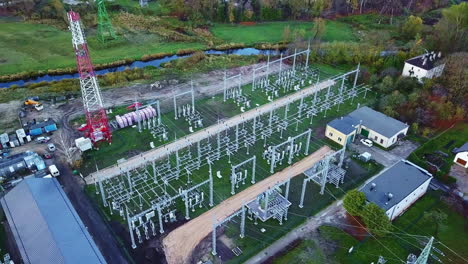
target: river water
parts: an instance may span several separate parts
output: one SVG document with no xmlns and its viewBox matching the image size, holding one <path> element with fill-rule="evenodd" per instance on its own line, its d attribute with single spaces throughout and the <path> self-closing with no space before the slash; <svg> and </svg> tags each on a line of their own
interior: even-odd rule
<svg viewBox="0 0 468 264">
<path fill-rule="evenodd" d="M 117 72 L 122 71 L 128 68 L 142 68 L 148 66 L 161 67 L 161 64 L 171 61 L 192 56 L 192 53 L 187 55 L 174 55 L 168 56 L 161 58 L 148 61 L 135 61 L 130 64 L 114 67 L 98 70 L 94 71 L 98 75 L 103 75 L 107 73 L 113 72 Z M 0 88 L 7 88 L 13 85 L 23 86 L 23 85 L 32 83 L 36 83 L 44 81 L 48 82 L 53 81 L 57 81 L 65 79 L 69 79 L 78 78 L 78 73 L 73 74 L 49 75 L 48 74 L 27 79 L 19 80 L 8 82 L 0 82 Z M 217 54 L 219 55 L 224 54 L 245 55 L 243 56 L 254 55 L 267 55 L 269 54 L 273 56 L 278 55 L 281 53 L 277 50 L 262 50 L 254 48 L 241 48 L 239 49 L 233 49 L 220 51 L 218 50 L 207 50 L 203 52 L 206 54 Z"/>
</svg>

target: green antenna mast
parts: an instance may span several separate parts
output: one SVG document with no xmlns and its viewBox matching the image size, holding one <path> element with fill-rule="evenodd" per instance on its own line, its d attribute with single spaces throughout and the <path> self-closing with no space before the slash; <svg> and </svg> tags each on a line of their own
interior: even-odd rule
<svg viewBox="0 0 468 264">
<path fill-rule="evenodd" d="M 97 35 L 98 39 L 102 42 L 104 42 L 109 39 L 116 39 L 117 37 L 113 28 L 109 17 L 104 3 L 104 0 L 96 0 L 98 9 L 98 22 Z"/>
</svg>

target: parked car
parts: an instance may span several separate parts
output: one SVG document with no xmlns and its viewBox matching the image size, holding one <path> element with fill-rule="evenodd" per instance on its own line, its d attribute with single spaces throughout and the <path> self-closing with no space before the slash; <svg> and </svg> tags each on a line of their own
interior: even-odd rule
<svg viewBox="0 0 468 264">
<path fill-rule="evenodd" d="M 51 154 L 47 152 L 42 155 L 44 159 L 51 159 L 52 158 L 52 154 Z"/>
<path fill-rule="evenodd" d="M 49 151 L 54 152 L 56 149 L 55 145 L 53 143 L 50 143 L 49 145 L 48 143 L 48 147 Z"/>
<path fill-rule="evenodd" d="M 35 140 L 40 143 L 48 143 L 46 142 L 50 141 L 50 138 L 49 137 L 39 136 L 41 137 L 37 137 Z"/>
<path fill-rule="evenodd" d="M 373 146 L 373 142 L 369 139 L 361 139 L 360 142 L 364 145 L 370 147 L 372 147 Z"/>
</svg>

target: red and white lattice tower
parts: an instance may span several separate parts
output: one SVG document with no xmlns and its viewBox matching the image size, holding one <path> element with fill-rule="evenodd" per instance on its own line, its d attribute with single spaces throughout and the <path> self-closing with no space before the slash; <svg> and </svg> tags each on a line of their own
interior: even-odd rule
<svg viewBox="0 0 468 264">
<path fill-rule="evenodd" d="M 72 33 L 72 43 L 75 51 L 78 71 L 80 76 L 80 84 L 86 118 L 86 123 L 85 136 L 90 138 L 95 143 L 102 140 L 106 140 L 111 143 L 111 131 L 109 125 L 108 120 L 102 101 L 100 90 L 94 70 L 90 58 L 86 40 L 83 32 L 79 14 L 70 10 L 67 14 L 70 25 L 70 30 Z"/>
</svg>

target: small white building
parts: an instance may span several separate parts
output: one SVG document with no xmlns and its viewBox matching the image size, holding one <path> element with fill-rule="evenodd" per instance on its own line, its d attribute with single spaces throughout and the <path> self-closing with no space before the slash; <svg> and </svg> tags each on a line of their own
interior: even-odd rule
<svg viewBox="0 0 468 264">
<path fill-rule="evenodd" d="M 419 81 L 422 82 L 422 78 L 426 78 L 430 79 L 441 76 L 442 73 L 445 66 L 445 64 L 438 63 L 441 57 L 441 52 L 437 54 L 433 52 L 428 52 L 428 53 L 412 58 L 406 61 L 403 69 L 402 76 L 414 77 L 418 78 Z"/>
<path fill-rule="evenodd" d="M 456 155 L 453 162 L 465 168 L 468 168 L 468 142 L 467 142 L 459 148 L 454 149 L 453 151 Z"/>
<path fill-rule="evenodd" d="M 404 213 L 412 204 L 426 193 L 431 180 L 433 177 L 429 172 L 414 164 L 406 160 L 402 160 L 389 168 L 383 171 L 375 178 L 366 184 L 361 190 L 365 195 L 368 202 L 374 203 L 384 210 L 389 219 L 393 221 L 397 217 Z"/>
<path fill-rule="evenodd" d="M 360 134 L 364 137 L 370 139 L 375 143 L 385 148 L 389 147 L 396 143 L 398 139 L 404 137 L 407 133 L 409 126 L 402 122 L 370 108 L 366 106 L 364 106 L 350 113 L 346 116 L 333 120 L 327 124 L 325 135 L 330 139 L 341 145 L 348 144 L 354 141 L 356 134 Z"/>
</svg>

